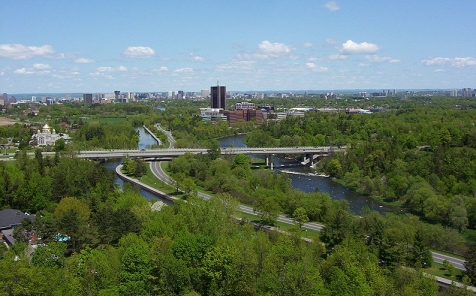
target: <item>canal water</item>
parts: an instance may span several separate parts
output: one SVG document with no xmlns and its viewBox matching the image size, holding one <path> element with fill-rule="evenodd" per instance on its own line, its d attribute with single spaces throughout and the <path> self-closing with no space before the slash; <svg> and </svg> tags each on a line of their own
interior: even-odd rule
<svg viewBox="0 0 476 296">
<path fill-rule="evenodd" d="M 329 178 L 317 175 L 307 166 L 300 166 L 280 168 L 291 164 L 298 164 L 293 160 L 285 159 L 276 157 L 272 157 L 273 164 L 277 173 L 286 173 L 290 179 L 292 187 L 307 193 L 318 191 L 328 193 L 332 199 L 340 200 L 344 200 L 348 202 L 352 212 L 356 214 L 360 214 L 363 207 L 367 206 L 372 210 L 382 213 L 389 212 L 395 212 L 394 208 L 387 206 L 349 189 L 333 181 Z M 244 141 L 247 135 L 239 135 L 237 136 L 227 137 L 219 140 L 220 144 L 222 148 L 235 147 L 246 147 Z M 142 127 L 137 128 L 140 136 L 140 140 L 138 145 L 138 149 L 146 149 L 157 143 Z M 123 161 L 120 160 L 105 162 L 106 167 L 113 170 Z M 140 194 L 150 200 L 159 200 L 158 197 L 146 191 L 141 189 Z M 117 177 L 116 183 L 123 187 L 123 181 Z M 251 155 L 251 157 L 259 158 L 264 156 L 258 155 Z"/>
</svg>

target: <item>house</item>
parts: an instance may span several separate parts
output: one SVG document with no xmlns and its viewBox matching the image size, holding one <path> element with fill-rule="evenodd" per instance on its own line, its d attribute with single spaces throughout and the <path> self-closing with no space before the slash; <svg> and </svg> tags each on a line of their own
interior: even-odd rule
<svg viewBox="0 0 476 296">
<path fill-rule="evenodd" d="M 10 245 L 14 245 L 15 243 L 13 236 L 13 228 L 16 226 L 21 224 L 22 220 L 26 218 L 33 220 L 35 217 L 35 215 L 30 215 L 14 209 L 6 209 L 0 211 L 0 231 L 3 235 L 3 239 Z"/>
</svg>

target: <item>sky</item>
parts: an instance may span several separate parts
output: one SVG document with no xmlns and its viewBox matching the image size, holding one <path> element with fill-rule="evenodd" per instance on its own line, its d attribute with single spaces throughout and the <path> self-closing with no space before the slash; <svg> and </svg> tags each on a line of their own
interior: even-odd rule
<svg viewBox="0 0 476 296">
<path fill-rule="evenodd" d="M 356 1 L 352 0 L 321 1 L 317 0 L 182 0 L 178 1 L 166 0 L 104 1 L 92 0 L 0 0 L 0 93 L 89 93 L 121 91 L 125 92 L 200 91 L 218 83 L 226 86 L 228 91 L 381 89 L 459 89 L 467 87 L 476 88 L 476 0 L 379 0 Z"/>
</svg>

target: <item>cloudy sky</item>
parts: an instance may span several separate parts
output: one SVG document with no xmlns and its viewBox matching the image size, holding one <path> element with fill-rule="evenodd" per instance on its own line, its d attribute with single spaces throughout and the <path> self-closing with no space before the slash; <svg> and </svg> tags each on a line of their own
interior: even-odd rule
<svg viewBox="0 0 476 296">
<path fill-rule="evenodd" d="M 113 1 L 83 0 L 17 0 L 0 2 L 0 92 L 14 93 L 59 92 L 164 91 L 174 90 L 195 91 L 207 89 L 218 81 L 232 91 L 261 90 L 324 90 L 355 89 L 476 88 L 476 2 L 472 0 L 399 0 L 368 0 L 364 1 L 346 0 L 327 1 L 311 0 L 182 0 L 178 1 L 162 0 Z"/>
</svg>

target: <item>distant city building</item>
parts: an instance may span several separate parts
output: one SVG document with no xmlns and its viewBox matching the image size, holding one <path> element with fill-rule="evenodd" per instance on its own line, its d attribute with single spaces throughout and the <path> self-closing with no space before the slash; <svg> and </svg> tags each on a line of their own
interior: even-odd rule
<svg viewBox="0 0 476 296">
<path fill-rule="evenodd" d="M 462 91 L 462 96 L 465 97 L 471 97 L 472 95 L 472 93 L 471 88 L 463 88 Z"/>
<path fill-rule="evenodd" d="M 223 113 L 226 117 L 229 124 L 233 124 L 238 122 L 241 121 L 251 121 L 255 119 L 257 122 L 261 123 L 263 120 L 263 114 L 262 110 L 242 109 L 240 110 L 227 110 L 223 111 Z"/>
<path fill-rule="evenodd" d="M 212 86 L 210 89 L 211 102 L 210 106 L 211 108 L 226 109 L 226 87 L 217 85 L 218 86 Z"/>
<path fill-rule="evenodd" d="M 92 104 L 93 102 L 93 95 L 91 94 L 83 94 L 83 102 L 86 104 Z"/>
<path fill-rule="evenodd" d="M 205 121 L 227 120 L 227 116 L 223 114 L 223 109 L 215 108 L 200 108 L 201 116 L 201 118 Z"/>
<path fill-rule="evenodd" d="M 205 98 L 209 96 L 210 96 L 210 91 L 208 90 L 201 90 L 200 94 L 201 96 L 201 97 Z"/>
<path fill-rule="evenodd" d="M 235 108 L 237 110 L 242 110 L 255 109 L 255 105 L 254 103 L 246 102 L 242 102 L 240 103 L 236 103 Z"/>
<path fill-rule="evenodd" d="M 458 95 L 458 90 L 451 90 L 449 93 L 450 96 L 453 97 L 457 97 Z"/>
<path fill-rule="evenodd" d="M 115 99 L 115 100 L 119 100 L 121 92 L 120 94 L 120 91 L 116 91 L 118 90 L 114 91 Z"/>
</svg>

